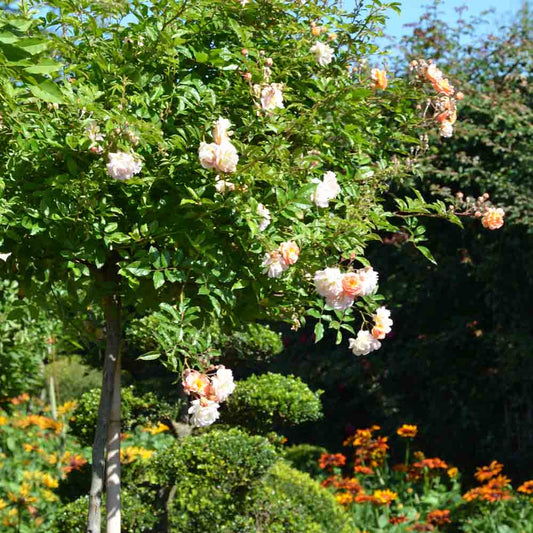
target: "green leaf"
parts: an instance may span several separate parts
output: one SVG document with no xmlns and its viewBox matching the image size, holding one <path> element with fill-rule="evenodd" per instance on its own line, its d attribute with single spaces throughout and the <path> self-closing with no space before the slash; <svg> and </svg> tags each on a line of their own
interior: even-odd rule
<svg viewBox="0 0 533 533">
<path fill-rule="evenodd" d="M 423 246 L 416 246 L 416 247 L 422 254 L 427 259 L 431 262 L 436 265 L 437 263 L 430 251 L 429 249 Z"/>
<path fill-rule="evenodd" d="M 153 281 L 155 289 L 159 289 L 165 283 L 165 279 L 164 275 L 162 271 L 155 271 L 153 277 Z"/>
<path fill-rule="evenodd" d="M 323 322 L 318 322 L 315 326 L 314 330 L 315 338 L 315 343 L 317 343 L 323 338 L 324 332 L 324 327 L 322 323 Z"/>
<path fill-rule="evenodd" d="M 27 67 L 23 70 L 31 74 L 49 74 L 61 70 L 62 66 L 61 64 L 57 62 L 50 59 L 43 58 L 39 63 L 31 67 Z"/>
<path fill-rule="evenodd" d="M 37 85 L 30 85 L 29 88 L 30 92 L 36 97 L 47 102 L 56 103 L 60 104 L 64 102 L 61 92 L 58 86 L 50 80 L 46 80 Z"/>
<path fill-rule="evenodd" d="M 19 37 L 9 32 L 1 32 L 0 35 L 0 43 L 11 44 L 15 43 L 19 41 Z"/>
<path fill-rule="evenodd" d="M 140 277 L 147 276 L 150 274 L 151 270 L 152 269 L 148 268 L 139 261 L 135 261 L 130 264 L 126 267 L 126 270 L 133 274 L 135 276 Z"/>
<path fill-rule="evenodd" d="M 35 55 L 44 51 L 48 48 L 50 41 L 46 40 L 46 42 L 39 38 L 28 38 L 30 39 L 25 39 L 18 42 L 17 46 L 32 55 Z"/>
<path fill-rule="evenodd" d="M 160 352 L 153 351 L 151 352 L 147 352 L 147 353 L 143 355 L 138 357 L 137 360 L 143 360 L 148 361 L 157 359 L 161 356 Z"/>
</svg>

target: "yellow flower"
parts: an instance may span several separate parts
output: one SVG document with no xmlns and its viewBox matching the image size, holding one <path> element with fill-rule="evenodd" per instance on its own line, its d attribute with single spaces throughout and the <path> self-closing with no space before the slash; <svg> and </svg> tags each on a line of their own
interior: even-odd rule
<svg viewBox="0 0 533 533">
<path fill-rule="evenodd" d="M 148 433 L 152 435 L 156 435 L 163 432 L 168 431 L 170 428 L 166 425 L 161 422 L 157 422 L 159 423 L 156 425 L 151 424 L 145 427 L 141 428 L 141 431 Z"/>
<path fill-rule="evenodd" d="M 46 460 L 49 464 L 53 465 L 57 464 L 58 458 L 57 459 L 57 455 L 54 451 L 54 453 L 50 454 L 46 457 Z"/>
<path fill-rule="evenodd" d="M 58 415 L 63 416 L 68 413 L 72 412 L 76 407 L 77 406 L 77 402 L 75 400 L 71 400 L 66 402 L 60 406 L 58 407 L 57 411 Z"/>
<path fill-rule="evenodd" d="M 0 426 L 3 426 L 7 424 L 8 422 L 8 418 L 4 416 L 0 416 Z"/>
<path fill-rule="evenodd" d="M 59 499 L 58 496 L 51 491 L 49 490 L 43 490 L 42 495 L 43 495 L 43 499 L 47 502 L 54 502 L 58 500 Z"/>
<path fill-rule="evenodd" d="M 47 473 L 43 473 L 41 478 L 44 485 L 47 487 L 51 489 L 53 488 L 57 488 L 59 485 L 58 480 L 53 477 L 49 474 Z"/>
<path fill-rule="evenodd" d="M 7 507 L 8 503 L 4 500 L 0 498 L 0 510 L 5 509 L 3 508 Z"/>
<path fill-rule="evenodd" d="M 383 505 L 389 505 L 393 501 L 397 499 L 397 494 L 389 489 L 384 489 L 382 490 L 375 490 L 373 494 L 373 501 L 378 504 Z"/>
<path fill-rule="evenodd" d="M 458 476 L 458 468 L 454 467 L 447 469 L 447 473 L 450 478 L 453 479 Z"/>
<path fill-rule="evenodd" d="M 134 446 L 130 446 L 121 449 L 121 460 L 123 464 L 127 464 L 132 462 L 138 459 L 145 460 L 149 459 L 155 452 L 144 448 Z"/>
<path fill-rule="evenodd" d="M 413 438 L 417 435 L 418 429 L 416 425 L 403 424 L 399 429 L 398 427 L 397 433 L 400 437 L 409 438 Z"/>
</svg>

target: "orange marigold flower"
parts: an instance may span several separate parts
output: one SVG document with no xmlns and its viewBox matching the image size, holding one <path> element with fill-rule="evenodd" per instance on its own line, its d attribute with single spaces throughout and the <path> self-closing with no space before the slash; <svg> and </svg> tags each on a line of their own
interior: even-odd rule
<svg viewBox="0 0 533 533">
<path fill-rule="evenodd" d="M 414 468 L 423 468 L 425 467 L 429 469 L 448 469 L 448 464 L 439 458 L 426 458 L 422 460 L 413 464 Z"/>
<path fill-rule="evenodd" d="M 357 465 L 355 466 L 354 467 L 354 473 L 356 473 L 364 475 L 374 475 L 374 470 L 369 467 L 361 465 Z"/>
<path fill-rule="evenodd" d="M 331 486 L 338 487 L 340 478 L 338 477 L 340 476 L 331 476 L 320 482 L 322 487 L 326 488 Z"/>
<path fill-rule="evenodd" d="M 378 505 L 389 505 L 393 501 L 397 499 L 397 494 L 389 489 L 378 490 L 379 489 L 374 491 L 373 496 L 373 502 Z"/>
<path fill-rule="evenodd" d="M 371 495 L 366 494 L 363 492 L 361 492 L 355 497 L 354 502 L 360 504 L 365 503 L 374 502 L 374 497 Z"/>
<path fill-rule="evenodd" d="M 389 518 L 389 523 L 393 525 L 399 524 L 403 523 L 407 521 L 407 516 L 402 514 L 402 515 L 393 516 Z"/>
<path fill-rule="evenodd" d="M 418 429 L 416 425 L 403 424 L 399 429 L 398 427 L 397 433 L 400 437 L 407 438 L 413 438 L 417 435 Z"/>
<path fill-rule="evenodd" d="M 323 453 L 319 460 L 319 468 L 324 469 L 334 467 L 343 467 L 346 463 L 346 458 L 342 453 L 335 454 L 331 454 Z"/>
<path fill-rule="evenodd" d="M 25 393 L 22 394 L 10 400 L 13 405 L 18 405 L 22 403 L 24 403 L 30 399 L 29 394 Z"/>
<path fill-rule="evenodd" d="M 523 484 L 518 487 L 517 491 L 526 494 L 532 494 L 533 492 L 533 480 L 530 480 L 523 483 Z"/>
<path fill-rule="evenodd" d="M 483 482 L 492 478 L 496 476 L 501 472 L 503 468 L 503 464 L 496 461 L 493 461 L 487 466 L 478 467 L 474 476 L 479 482 Z"/>
<path fill-rule="evenodd" d="M 42 450 L 38 445 L 34 445 L 26 443 L 23 443 L 23 448 L 25 452 L 31 452 L 35 451 L 40 453 Z"/>
<path fill-rule="evenodd" d="M 452 523 L 449 517 L 450 513 L 450 510 L 445 509 L 441 510 L 436 510 L 432 511 L 427 515 L 426 519 L 427 523 L 429 523 L 438 526 L 444 525 L 446 523 Z"/>
<path fill-rule="evenodd" d="M 362 487 L 356 478 L 342 478 L 337 484 L 338 488 L 355 495 L 362 491 Z"/>
<path fill-rule="evenodd" d="M 503 475 L 499 475 L 489 480 L 486 485 L 488 487 L 494 489 L 494 488 L 499 489 L 503 488 L 510 484 L 511 482 L 510 478 L 507 477 Z"/>
<path fill-rule="evenodd" d="M 62 471 L 67 474 L 74 470 L 78 470 L 88 462 L 82 455 L 78 454 L 73 454 L 67 450 L 60 461 L 68 463 L 62 467 Z"/>
<path fill-rule="evenodd" d="M 382 70 L 375 68 L 371 70 L 371 78 L 373 82 L 373 89 L 379 89 L 384 90 L 388 87 L 387 75 L 386 70 Z"/>
</svg>

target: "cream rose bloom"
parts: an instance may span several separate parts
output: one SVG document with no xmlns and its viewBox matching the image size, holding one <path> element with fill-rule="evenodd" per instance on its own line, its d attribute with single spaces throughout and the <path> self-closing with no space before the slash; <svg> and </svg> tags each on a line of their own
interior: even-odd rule
<svg viewBox="0 0 533 533">
<path fill-rule="evenodd" d="M 236 386 L 234 382 L 233 375 L 231 370 L 226 368 L 222 365 L 219 365 L 216 373 L 211 380 L 214 393 L 218 402 L 222 402 L 226 400 L 234 391 Z"/>
<path fill-rule="evenodd" d="M 318 294 L 326 298 L 333 299 L 340 296 L 343 291 L 342 282 L 343 277 L 339 269 L 340 268 L 327 268 L 323 270 L 317 271 L 314 276 L 314 281 Z"/>
<path fill-rule="evenodd" d="M 215 178 L 215 188 L 220 194 L 224 194 L 228 191 L 234 191 L 235 189 L 235 184 L 229 181 L 221 179 L 219 178 L 221 177 L 217 176 Z"/>
<path fill-rule="evenodd" d="M 284 108 L 283 99 L 283 95 L 282 91 L 283 87 L 283 84 L 273 83 L 263 88 L 261 92 L 261 105 L 263 110 L 268 111 L 272 111 L 277 108 Z"/>
<path fill-rule="evenodd" d="M 372 267 L 368 267 L 363 269 L 359 269 L 357 272 L 361 281 L 361 289 L 360 296 L 367 296 L 375 292 L 377 288 L 379 275 Z"/>
<path fill-rule="evenodd" d="M 481 221 L 483 226 L 484 227 L 491 230 L 495 230 L 501 228 L 504 223 L 504 216 L 505 214 L 503 208 L 488 208 Z"/>
<path fill-rule="evenodd" d="M 216 153 L 215 168 L 219 171 L 226 173 L 230 173 L 235 172 L 236 168 L 239 158 L 235 146 L 228 141 L 225 141 L 217 145 Z"/>
<path fill-rule="evenodd" d="M 354 302 L 354 297 L 344 292 L 336 296 L 332 296 L 326 297 L 326 304 L 332 308 L 336 310 L 345 310 L 352 306 Z"/>
<path fill-rule="evenodd" d="M 203 396 L 207 394 L 210 386 L 210 381 L 208 376 L 197 371 L 188 369 L 184 373 L 183 379 L 182 383 L 184 391 L 188 394 L 195 393 Z"/>
<path fill-rule="evenodd" d="M 391 332 L 391 327 L 393 323 L 392 319 L 390 319 L 391 312 L 387 308 L 382 306 L 376 310 L 376 312 L 373 317 L 375 324 L 371 332 L 373 337 L 377 339 L 384 339 L 387 334 Z"/>
<path fill-rule="evenodd" d="M 199 149 L 199 158 L 201 166 L 208 169 L 216 167 L 217 147 L 218 145 L 215 143 L 209 143 L 201 142 Z"/>
<path fill-rule="evenodd" d="M 276 250 L 265 254 L 262 266 L 264 268 L 263 273 L 268 275 L 268 277 L 273 278 L 277 278 L 281 277 L 282 273 L 289 268 L 289 265 L 286 263 L 281 254 L 278 250 Z"/>
<path fill-rule="evenodd" d="M 299 256 L 300 250 L 297 244 L 293 241 L 287 241 L 280 244 L 279 250 L 282 256 L 284 261 L 289 265 L 295 264 L 297 261 Z"/>
<path fill-rule="evenodd" d="M 315 58 L 317 62 L 320 66 L 325 66 L 332 62 L 334 50 L 328 45 L 320 42 L 318 42 L 309 50 L 315 54 Z"/>
<path fill-rule="evenodd" d="M 219 403 L 202 398 L 192 401 L 188 412 L 190 416 L 190 423 L 196 427 L 203 427 L 211 425 L 213 422 L 219 418 Z"/>
<path fill-rule="evenodd" d="M 334 172 L 328 171 L 323 176 L 322 182 L 315 178 L 313 182 L 317 183 L 317 187 L 311 196 L 311 201 L 313 201 L 317 207 L 322 207 L 324 208 L 329 206 L 329 201 L 336 197 L 340 192 L 341 190 Z"/>
<path fill-rule="evenodd" d="M 119 180 L 128 180 L 134 175 L 139 173 L 142 168 L 142 163 L 131 154 L 126 152 L 117 152 L 115 153 L 109 153 L 107 167 L 108 174 L 113 178 Z"/>
<path fill-rule="evenodd" d="M 257 213 L 261 218 L 259 225 L 259 231 L 263 231 L 269 226 L 271 222 L 271 218 L 270 211 L 264 205 L 260 203 L 257 208 Z"/>
<path fill-rule="evenodd" d="M 231 126 L 231 122 L 227 119 L 221 117 L 214 123 L 213 130 L 213 136 L 215 143 L 220 145 L 224 142 L 229 140 L 230 133 L 229 129 Z"/>
<path fill-rule="evenodd" d="M 365 330 L 362 330 L 357 333 L 357 338 L 353 338 L 349 339 L 349 347 L 356 356 L 366 355 L 373 351 L 377 350 L 381 347 L 381 343 L 373 337 L 371 333 Z"/>
</svg>

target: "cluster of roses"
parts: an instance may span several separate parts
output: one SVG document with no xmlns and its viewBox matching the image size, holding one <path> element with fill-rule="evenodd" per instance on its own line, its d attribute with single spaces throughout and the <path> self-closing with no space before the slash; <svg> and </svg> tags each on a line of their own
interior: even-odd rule
<svg viewBox="0 0 533 533">
<path fill-rule="evenodd" d="M 455 194 L 456 200 L 456 205 L 464 210 L 464 214 L 472 215 L 477 218 L 481 218 L 481 222 L 484 228 L 491 230 L 495 230 L 501 228 L 504 223 L 504 217 L 505 213 L 502 208 L 496 208 L 490 205 L 488 193 L 484 193 L 476 199 L 470 196 L 464 197 L 464 194 L 460 190 Z"/>
<path fill-rule="evenodd" d="M 229 130 L 231 124 L 229 120 L 221 117 L 215 123 L 213 129 L 213 135 L 214 143 L 209 143 L 201 142 L 199 149 L 199 158 L 201 166 L 208 169 L 214 169 L 220 172 L 229 173 L 235 172 L 239 158 L 236 148 L 230 141 L 231 132 Z"/>
<path fill-rule="evenodd" d="M 339 268 L 327 268 L 316 272 L 314 278 L 315 287 L 320 296 L 324 297 L 327 305 L 336 310 L 345 310 L 352 306 L 357 297 L 369 296 L 376 291 L 378 282 L 378 273 L 371 267 L 366 267 L 352 272 L 342 273 Z M 386 335 L 390 333 L 393 322 L 390 318 L 390 311 L 384 307 L 379 307 L 373 316 L 374 324 L 371 331 L 365 330 L 359 331 L 357 337 L 349 339 L 349 347 L 355 355 L 365 355 L 380 348 L 382 344 L 378 341 L 384 339 Z"/>
<path fill-rule="evenodd" d="M 318 41 L 311 47 L 310 51 L 315 55 L 315 59 L 317 63 L 321 66 L 327 66 L 333 60 L 334 50 L 329 45 L 322 42 Z M 311 26 L 311 34 L 316 37 L 320 36 L 323 33 L 327 32 L 327 29 L 321 26 L 316 25 L 316 23 L 312 21 Z M 328 33 L 328 41 L 334 41 L 337 36 L 335 33 Z"/>
<path fill-rule="evenodd" d="M 219 410 L 220 403 L 224 401 L 231 395 L 235 388 L 232 371 L 226 368 L 223 365 L 211 366 L 206 374 L 193 370 L 188 369 L 184 372 L 182 384 L 185 392 L 189 395 L 196 397 L 192 401 L 188 412 L 190 416 L 190 423 L 196 427 L 204 427 L 210 425 L 219 418 Z"/>
<path fill-rule="evenodd" d="M 266 253 L 262 265 L 264 268 L 264 273 L 268 275 L 268 277 L 277 278 L 281 276 L 284 271 L 297 262 L 299 256 L 300 250 L 297 244 L 293 241 L 287 241 L 280 244 L 279 249 Z"/>
<path fill-rule="evenodd" d="M 131 178 L 142 170 L 142 162 L 138 156 L 129 152 L 116 151 L 118 152 L 109 152 L 108 157 L 107 170 L 109 175 L 114 179 L 122 181 L 127 180 Z M 99 154 L 104 153 L 104 148 L 101 143 L 105 140 L 105 135 L 101 133 L 100 129 L 96 122 L 92 121 L 88 123 L 85 129 L 87 136 L 91 142 L 89 149 L 92 153 Z M 127 123 L 125 126 L 115 129 L 115 134 L 124 138 L 129 142 L 135 145 L 139 143 L 139 138 L 137 134 L 131 130 Z"/>
<path fill-rule="evenodd" d="M 457 119 L 456 102 L 462 100 L 465 96 L 460 92 L 456 93 L 455 89 L 449 81 L 431 60 L 427 61 L 421 59 L 419 60 L 413 60 L 410 64 L 411 70 L 414 70 L 419 78 L 425 81 L 429 81 L 437 93 L 437 97 L 432 102 L 434 109 L 434 118 L 440 125 L 440 135 L 443 137 L 451 137 L 453 133 L 453 126 Z"/>
</svg>

